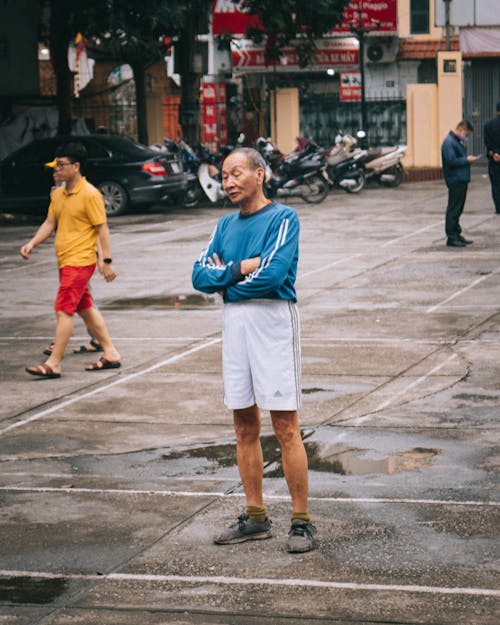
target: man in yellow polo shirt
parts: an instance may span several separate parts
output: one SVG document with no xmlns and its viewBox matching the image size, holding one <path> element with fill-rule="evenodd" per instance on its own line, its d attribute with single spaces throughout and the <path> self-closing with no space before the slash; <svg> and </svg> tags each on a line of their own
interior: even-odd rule
<svg viewBox="0 0 500 625">
<path fill-rule="evenodd" d="M 47 217 L 31 240 L 20 249 L 23 258 L 28 259 L 33 249 L 47 239 L 56 230 L 55 247 L 60 277 L 60 285 L 55 304 L 57 324 L 52 352 L 43 364 L 25 368 L 32 375 L 45 378 L 60 378 L 61 363 L 65 350 L 73 332 L 73 316 L 75 312 L 81 316 L 87 327 L 102 346 L 103 354 L 99 361 L 89 366 L 85 370 L 94 371 L 120 367 L 120 356 L 112 342 L 102 315 L 95 307 L 89 288 L 89 281 L 97 265 L 100 272 L 108 283 L 117 277 L 112 264 L 109 230 L 107 225 L 103 199 L 101 193 L 81 175 L 87 156 L 85 147 L 79 143 L 69 143 L 56 151 L 56 166 L 60 180 L 66 184 L 56 189 L 52 195 Z M 102 252 L 102 258 L 97 259 L 97 240 Z"/>
</svg>

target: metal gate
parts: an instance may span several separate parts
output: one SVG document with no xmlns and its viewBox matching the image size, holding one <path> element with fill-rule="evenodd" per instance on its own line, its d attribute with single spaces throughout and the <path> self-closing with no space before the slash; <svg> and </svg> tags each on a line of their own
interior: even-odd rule
<svg viewBox="0 0 500 625">
<path fill-rule="evenodd" d="M 474 154 L 481 154 L 485 152 L 484 141 L 484 123 L 495 116 L 496 104 L 500 99 L 500 64 L 498 59 L 478 59 L 464 62 L 464 117 L 472 122 L 474 127 L 474 132 L 470 141 L 471 145 L 470 152 Z"/>
<path fill-rule="evenodd" d="M 357 102 L 342 102 L 336 97 L 322 95 L 316 96 L 301 97 L 300 106 L 300 126 L 302 135 L 309 137 L 321 145 L 327 146 L 332 144 L 338 129 L 354 136 L 361 127 L 361 104 Z M 367 131 L 370 145 L 390 145 L 406 142 L 406 103 L 403 98 L 397 99 L 382 99 L 370 100 L 366 101 L 368 126 Z"/>
</svg>

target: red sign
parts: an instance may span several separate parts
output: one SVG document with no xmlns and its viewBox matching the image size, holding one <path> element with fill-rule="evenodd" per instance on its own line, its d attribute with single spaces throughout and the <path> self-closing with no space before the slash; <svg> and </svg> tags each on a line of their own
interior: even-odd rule
<svg viewBox="0 0 500 625">
<path fill-rule="evenodd" d="M 232 55 L 233 71 L 267 71 L 269 66 L 274 66 L 278 69 L 287 71 L 299 69 L 299 60 L 297 51 L 292 48 L 283 49 L 281 60 L 266 63 L 264 49 L 253 45 L 246 40 L 232 43 Z M 318 41 L 318 48 L 315 61 L 308 69 L 315 68 L 336 68 L 343 67 L 347 68 L 359 66 L 359 50 L 357 40 L 350 38 L 342 39 L 327 39 Z"/>
<path fill-rule="evenodd" d="M 360 72 L 342 72 L 340 75 L 340 101 L 361 101 L 361 76 Z"/>
<path fill-rule="evenodd" d="M 242 2 L 238 3 L 234 3 L 230 0 L 214 0 L 212 7 L 212 34 L 216 35 L 229 34 L 244 35 L 249 27 L 261 25 L 258 17 L 250 15 L 241 7 Z"/>
<path fill-rule="evenodd" d="M 226 145 L 228 137 L 227 128 L 226 86 L 225 83 L 215 83 L 211 82 L 202 84 L 202 143 L 208 146 L 211 151 L 217 151 L 218 145 Z"/>
<path fill-rule="evenodd" d="M 360 26 L 359 21 L 359 7 L 361 4 L 362 16 L 361 14 L 362 27 L 366 29 L 372 29 L 372 34 L 380 33 L 397 32 L 397 0 L 352 0 L 348 7 L 344 10 L 344 21 L 332 31 L 335 32 L 349 32 L 351 23 L 356 27 Z"/>
<path fill-rule="evenodd" d="M 397 32 L 397 0 L 352 0 L 349 6 L 345 9 L 343 22 L 332 31 L 336 33 L 342 33 L 349 32 L 351 23 L 358 27 L 358 7 L 361 2 L 362 16 L 362 26 L 367 29 L 373 29 L 373 34 L 380 33 Z M 217 35 L 226 34 L 245 35 L 249 27 L 260 25 L 258 16 L 249 15 L 241 6 L 242 3 L 236 4 L 229 0 L 214 0 L 212 7 L 212 34 Z M 381 24 L 378 28 L 377 23 Z"/>
<path fill-rule="evenodd" d="M 217 137 L 217 112 L 216 89 L 216 83 L 204 83 L 202 87 L 202 143 L 211 146 L 216 143 Z"/>
</svg>

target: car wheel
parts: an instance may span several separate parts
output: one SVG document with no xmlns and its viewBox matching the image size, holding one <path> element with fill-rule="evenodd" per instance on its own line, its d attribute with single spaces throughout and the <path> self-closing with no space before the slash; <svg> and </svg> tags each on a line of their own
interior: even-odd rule
<svg viewBox="0 0 500 625">
<path fill-rule="evenodd" d="M 201 200 L 203 195 L 203 190 L 200 185 L 198 179 L 189 184 L 188 188 L 184 194 L 180 199 L 180 203 L 187 208 L 191 208 L 197 206 Z"/>
<path fill-rule="evenodd" d="M 103 196 L 107 216 L 111 217 L 123 214 L 126 210 L 129 203 L 129 199 L 126 191 L 119 183 L 112 181 L 102 181 L 97 186 Z"/>
</svg>

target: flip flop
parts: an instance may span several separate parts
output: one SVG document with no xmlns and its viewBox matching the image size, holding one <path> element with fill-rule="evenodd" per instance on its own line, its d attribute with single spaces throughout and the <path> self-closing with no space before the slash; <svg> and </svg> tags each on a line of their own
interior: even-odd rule
<svg viewBox="0 0 500 625">
<path fill-rule="evenodd" d="M 52 353 L 54 347 L 54 343 L 51 343 L 43 352 L 44 355 L 50 356 Z"/>
<path fill-rule="evenodd" d="M 53 379 L 62 377 L 60 373 L 55 373 L 49 365 L 45 364 L 41 364 L 34 367 L 27 367 L 26 370 L 30 375 L 36 376 L 47 379 Z"/>
<path fill-rule="evenodd" d="M 121 367 L 121 361 L 111 361 L 103 356 L 97 362 L 93 363 L 85 368 L 86 371 L 96 371 L 110 369 L 116 369 Z"/>
<path fill-rule="evenodd" d="M 73 349 L 73 353 L 76 354 L 87 353 L 91 353 L 102 352 L 103 350 L 102 346 L 96 341 L 94 339 L 90 339 L 89 343 L 93 348 L 94 349 L 90 349 L 85 345 L 81 345 L 78 347 Z"/>
</svg>

